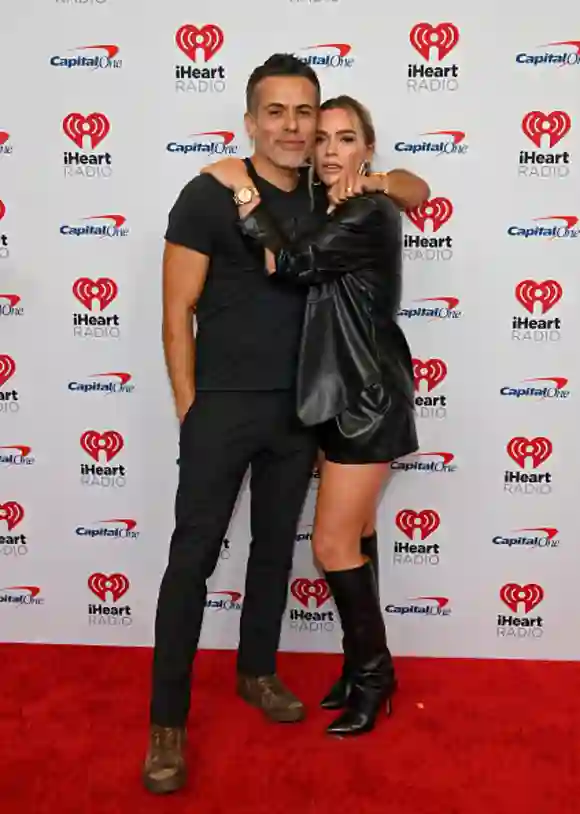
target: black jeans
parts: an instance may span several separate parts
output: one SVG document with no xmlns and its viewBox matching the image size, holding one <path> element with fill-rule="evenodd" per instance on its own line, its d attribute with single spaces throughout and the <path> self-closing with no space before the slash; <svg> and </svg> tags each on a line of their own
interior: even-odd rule
<svg viewBox="0 0 580 814">
<path fill-rule="evenodd" d="M 179 477 L 175 511 L 176 522 L 170 545 L 169 561 L 161 584 L 156 615 L 151 722 L 163 726 L 184 726 L 189 710 L 191 671 L 201 629 L 206 598 L 206 582 L 213 573 L 245 473 L 251 465 L 251 542 L 240 626 L 238 671 L 251 675 L 274 674 L 297 527 L 315 460 L 316 446 L 314 434 L 297 422 L 293 393 L 283 391 L 265 392 L 199 392 L 197 396 L 181 427 Z"/>
</svg>

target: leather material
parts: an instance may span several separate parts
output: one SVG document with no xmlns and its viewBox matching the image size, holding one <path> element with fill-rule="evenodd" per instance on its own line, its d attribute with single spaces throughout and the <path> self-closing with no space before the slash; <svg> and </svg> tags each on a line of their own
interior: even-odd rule
<svg viewBox="0 0 580 814">
<path fill-rule="evenodd" d="M 343 647 L 344 659 L 341 675 L 320 703 L 321 708 L 332 710 L 339 709 L 344 707 L 352 690 L 353 684 L 353 669 L 349 661 L 347 649 L 347 642 L 343 636 L 342 647 Z M 379 589 L 378 577 L 379 571 L 378 539 L 376 531 L 370 535 L 361 537 L 361 551 L 362 555 L 370 560 L 377 582 L 377 593 Z"/>
<path fill-rule="evenodd" d="M 351 692 L 353 684 L 352 667 L 349 663 L 347 650 L 346 647 L 347 643 L 343 636 L 342 643 L 342 648 L 344 655 L 344 660 L 340 677 L 330 689 L 327 695 L 325 695 L 319 705 L 324 709 L 342 709 L 345 705 Z M 379 589 L 378 573 L 379 575 L 379 547 L 377 534 L 375 530 L 373 533 L 365 537 L 360 537 L 360 546 L 361 554 L 370 560 L 377 582 L 377 593 Z"/>
<path fill-rule="evenodd" d="M 237 692 L 246 702 L 261 710 L 267 718 L 273 721 L 283 723 L 297 722 L 304 719 L 306 712 L 304 704 L 281 682 L 277 675 L 259 676 L 248 676 L 239 673 L 237 679 Z"/>
<path fill-rule="evenodd" d="M 325 577 L 332 593 L 340 616 L 351 671 L 349 695 L 344 706 L 344 712 L 327 728 L 329 733 L 345 736 L 362 734 L 373 729 L 380 707 L 390 699 L 397 687 L 391 654 L 387 646 L 385 627 L 378 595 L 376 576 L 371 563 L 367 561 L 363 566 L 343 571 L 325 571 Z"/>
<path fill-rule="evenodd" d="M 276 257 L 276 275 L 297 284 L 309 286 L 301 343 L 297 385 L 297 413 L 305 425 L 321 424 L 343 413 L 338 430 L 345 439 L 372 434 L 389 413 L 403 409 L 414 413 L 414 385 L 412 357 L 404 335 L 394 320 L 400 304 L 402 259 L 401 215 L 393 201 L 381 193 L 351 198 L 317 223 L 317 227 L 290 244 L 285 239 L 262 203 L 240 223 L 241 232 L 272 250 Z"/>
<path fill-rule="evenodd" d="M 165 794 L 179 790 L 185 785 L 187 777 L 187 769 L 185 760 L 186 733 L 185 728 L 177 727 L 163 727 L 153 724 L 150 729 L 150 742 L 142 773 L 143 782 L 147 790 L 154 794 Z"/>
</svg>

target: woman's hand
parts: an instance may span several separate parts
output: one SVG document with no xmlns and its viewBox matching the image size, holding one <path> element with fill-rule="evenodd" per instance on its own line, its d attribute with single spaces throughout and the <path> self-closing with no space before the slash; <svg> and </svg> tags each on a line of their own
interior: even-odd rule
<svg viewBox="0 0 580 814">
<path fill-rule="evenodd" d="M 343 168 L 339 177 L 335 183 L 328 190 L 328 197 L 331 210 L 349 198 L 364 194 L 367 191 L 368 177 L 360 174 L 359 171 L 360 161 L 351 159 Z"/>
<path fill-rule="evenodd" d="M 207 165 L 202 168 L 200 173 L 212 175 L 217 181 L 230 190 L 236 191 L 244 187 L 254 187 L 253 183 L 248 174 L 244 163 L 241 159 L 233 158 L 224 158 L 212 164 Z"/>
</svg>

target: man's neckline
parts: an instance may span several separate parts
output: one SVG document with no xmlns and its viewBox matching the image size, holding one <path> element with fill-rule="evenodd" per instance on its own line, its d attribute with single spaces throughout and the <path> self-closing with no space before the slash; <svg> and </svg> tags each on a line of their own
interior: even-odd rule
<svg viewBox="0 0 580 814">
<path fill-rule="evenodd" d="M 254 172 L 259 179 L 261 183 L 265 184 L 269 187 L 282 194 L 290 195 L 298 191 L 303 186 L 306 168 L 299 168 L 298 173 L 298 179 L 296 185 L 290 190 L 284 189 L 280 187 L 260 174 L 252 161 L 251 157 L 247 157 L 247 160 L 251 165 Z"/>
</svg>

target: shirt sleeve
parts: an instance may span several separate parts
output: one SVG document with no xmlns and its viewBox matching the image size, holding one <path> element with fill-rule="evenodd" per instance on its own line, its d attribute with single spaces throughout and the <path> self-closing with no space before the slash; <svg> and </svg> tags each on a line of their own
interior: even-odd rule
<svg viewBox="0 0 580 814">
<path fill-rule="evenodd" d="M 188 182 L 181 191 L 169 213 L 165 239 L 169 242 L 191 249 L 208 256 L 212 254 L 215 243 L 216 233 L 216 221 L 219 217 L 222 205 L 221 189 L 215 180 L 207 175 L 200 175 Z"/>
<path fill-rule="evenodd" d="M 384 240 L 386 235 L 400 227 L 400 216 L 393 203 L 386 200 L 378 203 L 376 196 L 368 197 L 361 196 L 349 200 L 337 209 L 336 213 L 314 233 L 289 243 L 277 228 L 266 209 L 261 204 L 242 221 L 242 231 L 274 252 L 276 261 L 276 275 L 302 285 L 314 285 L 324 283 L 345 274 L 355 273 L 369 265 L 365 261 L 376 245 Z"/>
</svg>

